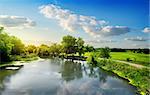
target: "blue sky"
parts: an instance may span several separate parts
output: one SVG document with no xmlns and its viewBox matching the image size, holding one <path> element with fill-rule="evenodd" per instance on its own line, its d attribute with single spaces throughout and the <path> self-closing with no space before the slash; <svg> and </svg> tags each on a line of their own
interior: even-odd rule
<svg viewBox="0 0 150 95">
<path fill-rule="evenodd" d="M 0 0 L 0 25 L 5 27 L 7 32 L 18 37 L 24 41 L 44 41 L 59 42 L 63 36 L 68 34 L 74 36 L 78 37 L 82 37 L 87 43 L 95 46 L 96 47 L 102 47 L 107 46 L 111 47 L 132 48 L 138 48 L 149 47 L 149 24 L 149 0 Z M 69 16 L 65 19 L 61 17 L 57 18 L 58 17 L 45 17 L 47 14 L 61 16 L 67 14 L 58 13 L 66 10 L 68 11 Z M 96 21 L 96 24 L 88 24 L 87 19 L 81 20 L 72 21 L 69 19 L 84 19 L 80 16 L 86 16 L 91 21 Z M 51 12 L 55 12 L 51 8 L 57 9 L 57 14 Z M 98 22 L 103 20 L 105 25 L 102 25 Z M 15 23 L 13 26 L 9 26 L 10 22 Z M 24 22 L 22 18 L 26 18 L 30 20 L 25 21 Z M 31 22 L 37 23 L 34 25 L 30 25 Z M 45 5 L 41 10 L 39 7 Z M 15 19 L 10 16 L 16 16 Z M 50 10 L 50 13 L 45 10 Z M 19 17 L 22 17 L 21 22 Z M 69 17 L 75 15 L 75 17 Z M 16 24 L 16 19 L 18 24 Z M 60 25 L 62 23 L 65 25 Z M 41 12 L 39 11 L 44 10 Z M 25 27 L 30 26 L 32 27 Z"/>
</svg>

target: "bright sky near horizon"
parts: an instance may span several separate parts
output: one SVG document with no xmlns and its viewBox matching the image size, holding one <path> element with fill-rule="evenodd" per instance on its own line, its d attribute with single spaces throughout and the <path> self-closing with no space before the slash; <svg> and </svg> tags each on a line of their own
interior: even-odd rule
<svg viewBox="0 0 150 95">
<path fill-rule="evenodd" d="M 104 47 L 106 46 L 120 48 L 149 48 L 150 46 L 149 41 L 150 43 L 150 29 L 149 23 L 150 19 L 149 10 L 149 0 L 0 0 L 0 26 L 4 26 L 6 30 L 9 34 L 14 35 L 18 37 L 25 42 L 36 44 L 42 42 L 48 43 L 48 41 L 53 42 L 60 42 L 61 38 L 65 35 L 71 35 L 77 37 L 82 37 L 87 43 L 95 46 L 96 47 Z"/>
</svg>

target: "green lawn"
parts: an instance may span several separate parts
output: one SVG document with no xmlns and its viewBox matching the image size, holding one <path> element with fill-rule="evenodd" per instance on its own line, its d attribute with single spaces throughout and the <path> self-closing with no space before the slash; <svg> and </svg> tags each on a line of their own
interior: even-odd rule
<svg viewBox="0 0 150 95">
<path fill-rule="evenodd" d="M 148 54 L 132 53 L 133 52 L 111 52 L 110 54 L 112 59 L 121 60 L 127 61 L 127 58 L 129 58 L 133 61 L 129 61 L 131 62 L 143 65 L 148 66 L 150 67 L 150 55 Z"/>
</svg>

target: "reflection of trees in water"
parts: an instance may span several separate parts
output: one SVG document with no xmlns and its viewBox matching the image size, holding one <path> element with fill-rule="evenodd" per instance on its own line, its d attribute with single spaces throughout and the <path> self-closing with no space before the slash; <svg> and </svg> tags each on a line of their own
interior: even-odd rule
<svg viewBox="0 0 150 95">
<path fill-rule="evenodd" d="M 57 57 L 53 57 L 55 58 L 51 58 L 50 62 L 51 64 L 60 65 L 63 61 L 63 60 Z"/>
<path fill-rule="evenodd" d="M 62 73 L 61 71 L 62 75 L 62 78 L 67 81 L 73 80 L 74 79 L 78 79 L 83 77 L 83 73 L 87 76 L 91 78 L 98 78 L 101 83 L 105 83 L 107 81 L 107 77 L 111 74 L 108 74 L 108 72 L 106 72 L 102 69 L 98 68 L 98 67 L 86 64 L 76 63 L 75 63 L 71 61 L 65 61 L 64 65 L 63 63 L 62 66 Z"/>
<path fill-rule="evenodd" d="M 82 65 L 83 67 L 84 73 L 88 76 L 92 78 L 99 78 L 99 81 L 103 83 L 105 83 L 108 75 L 106 72 L 103 72 L 105 71 L 95 66 L 90 65 L 86 66 L 84 64 Z"/>
<path fill-rule="evenodd" d="M 1 70 L 3 71 L 0 71 L 0 95 L 1 95 L 2 92 L 5 88 L 5 83 L 8 83 L 11 76 L 12 75 L 13 75 L 17 72 L 15 71 L 5 70 Z"/>
<path fill-rule="evenodd" d="M 100 68 L 98 74 L 99 72 L 99 81 L 103 83 L 104 83 L 108 80 L 106 80 L 108 76 L 107 73 L 106 73 L 101 69 Z"/>
<path fill-rule="evenodd" d="M 71 61 L 65 61 L 64 65 L 63 63 L 62 66 L 62 73 L 61 71 L 62 75 L 62 78 L 67 81 L 71 81 L 70 80 L 82 78 L 83 74 L 82 76 L 82 72 L 81 63 L 75 63 Z"/>
<path fill-rule="evenodd" d="M 88 75 L 89 75 L 89 77 L 97 78 L 98 76 L 97 69 L 93 68 L 95 67 L 89 66 L 90 72 Z"/>
</svg>

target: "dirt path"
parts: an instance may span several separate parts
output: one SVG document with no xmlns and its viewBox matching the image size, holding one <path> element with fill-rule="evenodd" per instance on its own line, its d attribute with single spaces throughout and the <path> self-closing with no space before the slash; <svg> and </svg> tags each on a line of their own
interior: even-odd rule
<svg viewBox="0 0 150 95">
<path fill-rule="evenodd" d="M 142 65 L 129 62 L 118 60 L 112 60 L 114 61 L 123 63 L 133 66 L 137 68 L 146 68 L 150 69 L 150 68 Z"/>
</svg>

